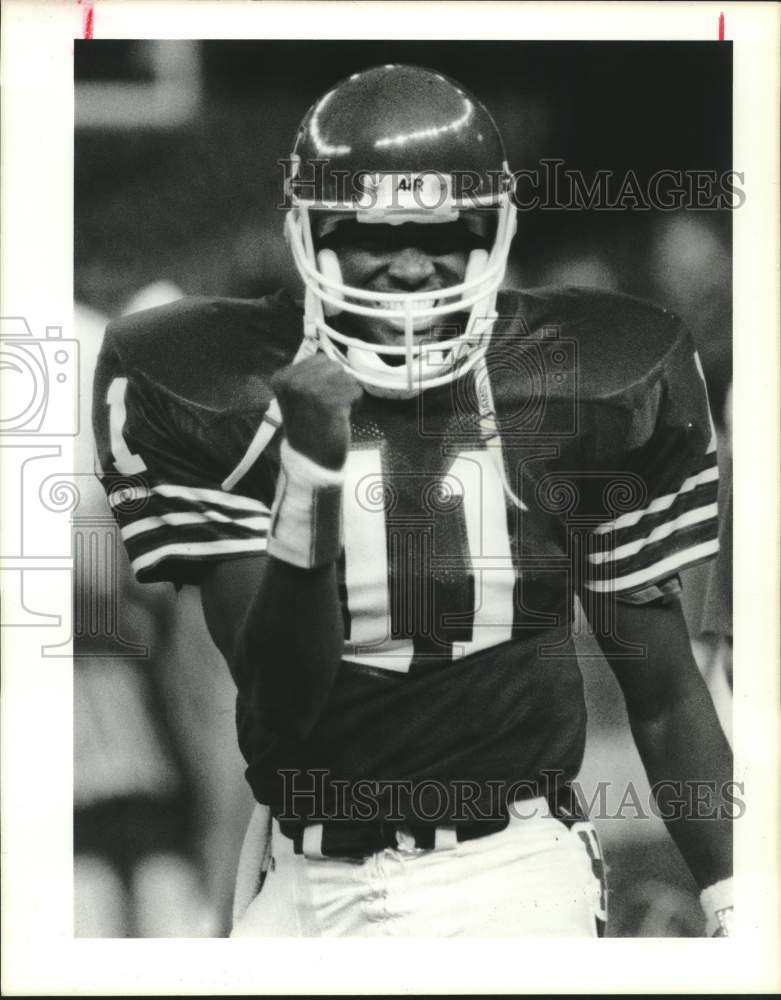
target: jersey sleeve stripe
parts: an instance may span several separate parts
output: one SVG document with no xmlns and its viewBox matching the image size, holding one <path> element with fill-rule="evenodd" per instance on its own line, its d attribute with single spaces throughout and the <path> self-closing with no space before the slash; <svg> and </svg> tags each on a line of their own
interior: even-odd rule
<svg viewBox="0 0 781 1000">
<path fill-rule="evenodd" d="M 233 519 L 214 509 L 206 512 L 192 511 L 163 513 L 158 515 L 149 516 L 128 524 L 121 528 L 121 536 L 124 541 L 128 541 L 138 535 L 159 530 L 168 527 L 180 527 L 186 525 L 216 522 L 226 525 L 236 525 L 249 530 L 261 532 L 267 530 L 270 520 L 270 514 L 266 513 L 239 519 Z"/>
<path fill-rule="evenodd" d="M 718 470 L 714 457 L 714 464 L 692 476 L 688 477 L 677 492 L 664 495 L 655 499 L 644 508 L 626 513 L 612 520 L 596 526 L 593 530 L 595 536 L 628 528 L 638 524 L 645 517 L 669 510 L 678 499 L 693 491 L 698 487 L 718 480 Z"/>
<path fill-rule="evenodd" d="M 585 581 L 584 586 L 589 590 L 600 593 L 618 592 L 637 588 L 673 574 L 686 566 L 690 566 L 718 553 L 719 543 L 717 538 L 712 538 L 677 552 L 651 565 L 621 577 L 590 581 Z"/>
<path fill-rule="evenodd" d="M 621 561 L 609 561 L 603 564 L 587 564 L 585 576 L 590 581 L 604 580 L 644 570 L 671 555 L 718 537 L 718 519 L 709 519 L 706 521 L 693 524 L 666 538 L 649 543 L 633 556 Z M 596 551 L 599 543 L 603 539 L 592 539 L 593 548 L 589 547 L 589 553 Z"/>
<path fill-rule="evenodd" d="M 260 501 L 244 496 L 232 494 L 219 490 L 192 487 L 169 484 L 158 484 L 153 487 L 154 491 L 165 497 L 180 497 L 193 500 L 211 502 L 232 508 L 268 512 L 269 508 Z"/>
<path fill-rule="evenodd" d="M 601 548 L 605 550 L 617 548 L 647 536 L 663 525 L 673 521 L 690 511 L 709 506 L 717 502 L 718 492 L 718 480 L 697 486 L 694 490 L 677 495 L 673 505 L 665 510 L 647 515 L 634 525 L 622 528 L 610 533 L 594 533 L 593 537 L 601 542 Z"/>
<path fill-rule="evenodd" d="M 152 487 L 142 486 L 129 486 L 115 491 L 109 495 L 109 502 L 113 509 L 129 502 L 153 498 L 155 494 L 169 499 L 180 499 L 199 504 L 208 503 L 234 510 L 244 510 L 259 513 L 269 513 L 269 508 L 261 502 L 248 497 L 231 494 L 218 490 L 184 486 L 176 484 L 158 484 Z"/>
<path fill-rule="evenodd" d="M 175 527 L 162 523 L 158 527 L 124 540 L 131 560 L 146 552 L 155 550 L 166 544 L 185 544 L 206 542 L 224 539 L 233 541 L 265 539 L 267 535 L 267 527 L 259 529 L 249 527 L 239 521 L 226 524 L 207 521 L 182 525 Z"/>
<path fill-rule="evenodd" d="M 266 548 L 266 538 L 248 538 L 244 539 L 218 539 L 210 541 L 171 543 L 152 550 L 131 560 L 133 571 L 138 574 L 153 567 L 163 560 L 173 558 L 179 559 L 212 558 L 232 554 L 247 552 L 263 552 Z"/>
<path fill-rule="evenodd" d="M 259 553 L 266 549 L 271 513 L 263 502 L 248 497 L 226 494 L 218 489 L 167 483 L 120 486 L 109 493 L 111 507 L 120 527 L 120 534 L 127 550 L 131 565 L 139 581 L 172 580 L 176 582 L 196 582 L 200 574 L 199 563 L 230 556 Z"/>
<path fill-rule="evenodd" d="M 618 546 L 614 550 L 593 553 L 588 556 L 589 561 L 595 564 L 601 564 L 611 561 L 616 562 L 630 557 L 636 554 L 646 547 L 667 538 L 677 532 L 696 524 L 712 519 L 717 522 L 718 512 L 716 502 L 688 511 L 673 519 L 658 526 L 646 536 Z"/>
</svg>

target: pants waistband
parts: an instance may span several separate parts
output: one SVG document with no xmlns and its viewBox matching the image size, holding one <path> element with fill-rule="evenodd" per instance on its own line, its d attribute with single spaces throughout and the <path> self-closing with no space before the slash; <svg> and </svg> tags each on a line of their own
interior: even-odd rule
<svg viewBox="0 0 781 1000">
<path fill-rule="evenodd" d="M 513 822 L 522 822 L 536 815 L 549 815 L 569 826 L 586 818 L 572 790 L 568 788 L 558 792 L 553 801 L 541 797 L 510 803 L 507 812 L 500 817 L 482 818 L 456 824 L 428 824 L 404 822 L 357 822 L 333 821 L 311 824 L 298 829 L 293 836 L 294 853 L 313 858 L 343 858 L 360 860 L 386 848 L 395 848 L 405 845 L 421 850 L 448 849 L 460 843 L 503 831 Z"/>
</svg>

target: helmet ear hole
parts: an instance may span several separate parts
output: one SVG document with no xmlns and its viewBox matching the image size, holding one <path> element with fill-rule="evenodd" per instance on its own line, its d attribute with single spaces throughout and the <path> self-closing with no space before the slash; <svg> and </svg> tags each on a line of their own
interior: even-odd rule
<svg viewBox="0 0 781 1000">
<path fill-rule="evenodd" d="M 320 273 L 328 283 L 337 284 L 342 284 L 341 268 L 336 253 L 330 249 L 322 249 L 317 254 L 317 263 Z M 323 314 L 328 317 L 337 315 L 343 310 L 332 303 L 323 301 Z M 335 297 L 342 298 L 341 294 L 326 287 L 327 292 Z"/>
</svg>

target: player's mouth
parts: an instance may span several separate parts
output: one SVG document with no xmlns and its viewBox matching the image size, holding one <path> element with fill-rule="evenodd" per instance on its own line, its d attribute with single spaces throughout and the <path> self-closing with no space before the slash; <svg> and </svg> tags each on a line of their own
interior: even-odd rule
<svg viewBox="0 0 781 1000">
<path fill-rule="evenodd" d="M 383 321 L 395 329 L 406 331 L 406 313 L 397 301 L 378 299 L 374 301 L 373 306 L 386 312 Z M 412 328 L 415 333 L 430 328 L 435 319 L 429 312 L 440 304 L 440 300 L 434 296 L 430 298 L 418 300 L 415 304 L 415 311 L 425 313 L 413 319 Z"/>
</svg>

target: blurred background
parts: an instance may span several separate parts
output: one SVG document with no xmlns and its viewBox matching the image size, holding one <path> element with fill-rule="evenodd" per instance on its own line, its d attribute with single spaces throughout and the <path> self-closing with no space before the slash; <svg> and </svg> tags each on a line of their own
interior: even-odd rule
<svg viewBox="0 0 781 1000">
<path fill-rule="evenodd" d="M 75 42 L 75 289 L 77 333 L 82 346 L 82 409 L 88 413 L 95 356 L 108 318 L 190 294 L 256 297 L 284 286 L 297 297 L 299 282 L 282 236 L 282 158 L 288 156 L 299 121 L 314 100 L 341 78 L 373 64 L 398 61 L 421 64 L 451 75 L 485 101 L 505 139 L 511 169 L 536 170 L 548 158 L 592 181 L 598 170 L 612 171 L 614 193 L 631 170 L 643 192 L 658 170 L 724 172 L 732 168 L 732 69 L 729 43 L 645 42 L 126 41 Z M 74 522 L 81 573 L 75 596 L 75 895 L 77 936 L 221 936 L 229 929 L 231 890 L 241 839 L 251 805 L 233 729 L 233 693 L 227 669 L 205 633 L 196 591 L 134 584 L 97 481 L 85 488 Z M 729 209 L 697 209 L 686 203 L 675 211 L 643 208 L 522 211 L 506 284 L 517 287 L 570 283 L 613 289 L 656 301 L 677 310 L 689 324 L 700 350 L 720 441 L 725 511 L 730 504 L 731 216 Z M 696 888 L 659 820 L 638 817 L 631 807 L 598 823 L 611 873 L 609 935 L 691 936 L 703 933 Z M 628 781 L 644 796 L 647 789 L 616 685 L 586 634 L 579 639 L 590 714 L 587 753 L 581 777 L 585 792 L 610 779 L 609 804 L 616 813 Z M 731 706 L 731 556 L 729 522 L 725 517 L 720 563 L 685 574 L 685 603 L 696 652 L 729 735 Z M 92 440 L 87 426 L 78 438 L 78 474 L 92 469 Z M 108 572 L 99 569 L 101 552 L 119 551 Z"/>
</svg>

